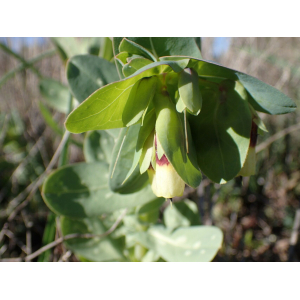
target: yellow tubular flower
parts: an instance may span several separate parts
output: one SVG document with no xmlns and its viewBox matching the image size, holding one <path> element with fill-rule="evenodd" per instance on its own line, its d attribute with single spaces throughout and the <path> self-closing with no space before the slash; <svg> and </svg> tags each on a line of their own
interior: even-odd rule
<svg viewBox="0 0 300 300">
<path fill-rule="evenodd" d="M 155 171 L 151 163 L 147 171 L 153 192 L 157 197 L 172 198 L 178 196 L 182 196 L 185 188 L 185 183 L 177 173 L 174 168 L 163 153 L 161 159 L 158 158 L 157 153 L 157 144 L 155 139 L 155 152 L 156 150 L 155 156 L 156 162 Z"/>
</svg>

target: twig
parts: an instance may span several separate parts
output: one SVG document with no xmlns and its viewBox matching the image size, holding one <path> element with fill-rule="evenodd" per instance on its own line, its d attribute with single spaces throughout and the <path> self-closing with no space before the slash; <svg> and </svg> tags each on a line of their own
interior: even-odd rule
<svg viewBox="0 0 300 300">
<path fill-rule="evenodd" d="M 42 77 L 38 69 L 35 68 L 31 63 L 26 61 L 23 57 L 18 54 L 10 49 L 10 48 L 5 45 L 1 43 L 0 44 L 0 48 L 4 51 L 10 55 L 11 55 L 22 62 L 25 66 L 26 67 L 30 68 L 35 74 L 41 78 Z"/>
<path fill-rule="evenodd" d="M 25 69 L 29 66 L 27 65 L 32 65 L 37 62 L 47 57 L 54 55 L 57 52 L 55 51 L 57 50 L 53 49 L 46 52 L 45 52 L 31 60 L 28 61 L 27 64 L 22 63 L 14 69 L 5 74 L 4 76 L 0 78 L 0 87 L 9 79 L 15 75 L 16 73 Z"/>
<path fill-rule="evenodd" d="M 129 209 L 125 209 L 112 226 L 105 233 L 101 234 L 79 234 L 77 233 L 69 234 L 58 239 L 41 248 L 35 252 L 25 257 L 25 261 L 30 261 L 44 252 L 52 248 L 57 246 L 63 242 L 70 239 L 79 238 L 89 239 L 92 238 L 101 238 L 105 237 L 114 231 L 119 224 L 125 216 L 128 210 Z"/>
<path fill-rule="evenodd" d="M 278 132 L 272 136 L 270 137 L 265 141 L 259 144 L 256 148 L 256 153 L 257 153 L 265 149 L 271 144 L 277 140 L 292 132 L 300 129 L 300 123 L 293 125 Z"/>
<path fill-rule="evenodd" d="M 45 171 L 40 175 L 38 179 L 35 183 L 31 191 L 23 203 L 16 207 L 9 216 L 8 219 L 9 222 L 14 219 L 18 212 L 26 206 L 29 202 L 43 181 L 46 175 L 51 171 L 59 157 L 61 151 L 65 144 L 71 132 L 65 131 L 64 135 L 51 160 Z"/>
<path fill-rule="evenodd" d="M 293 261 L 293 259 L 295 247 L 297 243 L 298 237 L 298 233 L 300 226 L 300 209 L 299 207 L 296 211 L 296 213 L 290 239 L 290 245 L 288 253 L 288 261 Z"/>
<path fill-rule="evenodd" d="M 30 193 L 27 197 L 22 203 L 15 207 L 15 209 L 10 213 L 6 223 L 4 224 L 2 229 L 0 232 L 0 243 L 4 235 L 3 232 L 7 227 L 8 229 L 8 222 L 12 221 L 18 213 L 21 210 L 28 204 L 38 188 L 43 181 L 46 175 L 51 171 L 59 157 L 60 153 L 69 137 L 70 133 L 71 132 L 65 131 L 64 135 L 51 160 L 45 171 L 32 183 L 21 193 L 15 198 L 11 201 L 17 202 L 21 201 L 21 200 L 26 193 L 31 189 Z"/>
</svg>

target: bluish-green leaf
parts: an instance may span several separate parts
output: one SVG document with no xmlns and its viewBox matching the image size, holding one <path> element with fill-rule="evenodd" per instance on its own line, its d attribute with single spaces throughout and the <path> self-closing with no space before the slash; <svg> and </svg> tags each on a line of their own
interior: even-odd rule
<svg viewBox="0 0 300 300">
<path fill-rule="evenodd" d="M 148 183 L 148 176 L 146 173 L 141 175 L 137 165 L 135 169 L 127 179 L 124 183 L 126 177 L 134 162 L 135 150 L 137 142 L 139 132 L 140 128 L 140 124 L 136 124 L 128 128 L 121 129 L 120 134 L 114 148 L 112 155 L 112 161 L 110 165 L 109 172 L 109 185 L 112 191 L 119 193 L 125 194 L 132 193 L 141 189 Z"/>
<path fill-rule="evenodd" d="M 44 78 L 39 82 L 39 86 L 40 92 L 47 104 L 58 111 L 66 114 L 68 110 L 69 91 L 67 87 L 61 83 L 55 80 L 48 78 Z"/>
<path fill-rule="evenodd" d="M 92 131 L 87 133 L 85 137 L 83 150 L 86 162 L 91 162 L 102 161 L 107 162 L 109 165 L 111 161 L 113 148 L 115 144 L 115 138 L 110 134 L 108 129 L 108 131 Z"/>
<path fill-rule="evenodd" d="M 112 192 L 108 185 L 108 171 L 107 164 L 103 162 L 95 162 L 91 163 L 79 163 L 62 167 L 51 173 L 45 180 L 42 191 L 43 199 L 50 209 L 56 214 L 74 218 L 81 218 L 98 216 L 104 213 L 109 213 L 120 209 L 133 207 L 144 204 L 157 198 L 152 192 L 150 186 L 137 193 L 126 195 L 122 195 Z"/>
<path fill-rule="evenodd" d="M 190 115 L 189 121 L 191 126 L 192 136 L 196 148 L 199 166 L 202 172 L 210 179 L 215 182 L 220 183 L 228 181 L 237 175 L 245 161 L 250 141 L 250 135 L 252 119 L 248 105 L 246 92 L 240 84 L 232 81 L 225 81 L 221 84 L 219 89 L 210 89 L 202 90 L 203 106 L 200 114 L 196 117 Z"/>
<path fill-rule="evenodd" d="M 179 74 L 178 85 L 178 89 L 180 97 L 185 106 L 189 111 L 191 113 L 195 115 L 198 115 L 201 109 L 202 105 L 202 99 L 200 91 L 199 86 L 198 74 L 193 69 L 187 68 L 180 72 Z"/>
<path fill-rule="evenodd" d="M 129 37 L 128 39 L 142 46 L 150 51 L 157 57 L 181 55 L 188 56 L 201 59 L 201 53 L 199 48 L 194 38 L 190 37 L 133 37 L 135 38 Z"/>
<path fill-rule="evenodd" d="M 123 252 L 125 244 L 124 238 L 114 239 L 109 235 L 102 238 L 97 238 L 99 237 L 85 239 L 81 238 L 76 238 L 65 241 L 67 247 L 73 251 L 76 255 L 81 256 L 91 261 L 124 261 L 125 259 Z M 89 234 L 100 235 L 108 230 L 100 219 L 95 217 L 93 218 L 76 219 L 72 219 L 65 217 L 61 217 L 61 226 L 63 235 L 74 234 L 72 233 L 83 234 Z"/>
<path fill-rule="evenodd" d="M 200 225 L 200 218 L 197 206 L 195 203 L 187 199 L 184 200 L 179 202 L 176 202 L 172 204 L 174 205 L 169 205 L 165 210 L 163 216 L 166 227 L 173 230 L 179 227 L 187 227 L 195 225 Z"/>
<path fill-rule="evenodd" d="M 132 41 L 125 38 L 121 41 L 121 42 L 119 46 L 119 51 L 122 52 L 126 52 L 130 54 L 135 54 L 140 55 L 144 57 L 153 61 L 157 61 L 156 60 L 155 56 L 145 48 L 142 46 Z"/>
<path fill-rule="evenodd" d="M 194 68 L 197 72 L 199 76 L 210 78 L 211 77 L 217 77 L 225 79 L 238 80 L 246 89 L 251 96 L 248 100 L 255 110 L 263 112 L 270 114 L 283 114 L 291 112 L 295 110 L 296 106 L 293 100 L 292 100 L 280 91 L 256 78 L 241 72 L 210 62 L 203 60 L 199 60 L 191 59 L 188 67 Z"/>
<path fill-rule="evenodd" d="M 67 77 L 68 81 L 71 91 L 76 99 L 80 102 L 84 100 L 94 92 L 101 87 L 117 80 L 118 80 L 118 76 L 116 68 L 114 64 L 100 57 L 95 56 L 91 55 L 79 55 L 73 57 L 68 61 L 67 70 Z"/>
<path fill-rule="evenodd" d="M 147 232 L 140 232 L 135 235 L 136 240 L 144 246 L 152 250 L 165 260 L 172 262 L 207 262 L 212 260 L 221 246 L 223 238 L 222 232 L 219 228 L 212 226 L 195 226 L 178 228 L 174 231 L 163 226 L 159 225 L 154 225 L 149 228 Z"/>
</svg>

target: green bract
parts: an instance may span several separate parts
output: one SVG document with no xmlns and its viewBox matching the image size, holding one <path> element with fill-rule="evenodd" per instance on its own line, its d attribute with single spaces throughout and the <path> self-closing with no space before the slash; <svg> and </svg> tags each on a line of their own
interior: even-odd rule
<svg viewBox="0 0 300 300">
<path fill-rule="evenodd" d="M 135 137 L 124 129 L 118 143 L 121 150 L 115 148 L 115 169 L 128 157 L 126 166 L 117 178 L 120 185 L 125 184 L 140 165 L 140 177 L 151 165 L 155 171 L 156 163 L 164 155 L 185 183 L 196 188 L 201 180 L 201 171 L 214 182 L 223 183 L 237 176 L 245 163 L 250 143 L 252 121 L 260 123 L 255 110 L 271 114 L 282 114 L 292 112 L 296 107 L 293 101 L 281 92 L 251 76 L 202 59 L 194 38 L 179 39 L 174 38 L 117 38 L 113 40 L 117 67 L 122 80 L 107 85 L 97 90 L 69 115 L 65 127 L 70 131 L 76 133 L 92 130 L 105 130 L 109 129 L 135 126 Z M 126 154 L 121 146 L 125 143 L 131 143 L 130 153 Z M 155 136 L 159 142 L 155 144 Z M 155 151 L 158 156 L 155 160 Z M 116 181 L 110 178 L 110 182 Z M 258 127 L 263 130 L 264 126 Z"/>
</svg>

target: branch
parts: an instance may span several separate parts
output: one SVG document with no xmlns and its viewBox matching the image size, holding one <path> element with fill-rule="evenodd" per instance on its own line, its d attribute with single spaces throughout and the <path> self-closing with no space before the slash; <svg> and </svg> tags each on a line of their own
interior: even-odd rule
<svg viewBox="0 0 300 300">
<path fill-rule="evenodd" d="M 84 234 L 72 233 L 74 234 L 69 234 L 58 239 L 48 244 L 31 254 L 26 256 L 25 258 L 18 257 L 18 258 L 3 259 L 1 260 L 0 261 L 16 261 L 16 262 L 25 260 L 26 262 L 30 261 L 40 255 L 44 252 L 52 248 L 57 246 L 65 241 L 76 238 L 82 238 L 86 239 L 95 238 L 102 238 L 107 236 L 113 232 L 124 218 L 128 210 L 129 209 L 125 209 L 120 215 L 115 222 L 107 231 L 102 234 L 90 234 L 88 233 Z"/>
<path fill-rule="evenodd" d="M 28 204 L 43 181 L 46 175 L 51 171 L 59 157 L 60 153 L 62 150 L 69 137 L 70 133 L 69 131 L 65 131 L 64 135 L 51 160 L 45 171 L 32 183 L 21 193 L 15 198 L 10 202 L 19 202 L 27 192 L 31 189 L 30 193 L 27 197 L 22 203 L 15 207 L 15 209 L 10 213 L 6 223 L 4 225 L 1 231 L 0 232 L 0 241 L 2 241 L 4 228 L 8 228 L 8 222 L 12 221 L 18 213 L 21 210 Z"/>
<path fill-rule="evenodd" d="M 268 139 L 261 143 L 256 147 L 256 153 L 257 153 L 265 149 L 272 143 L 288 134 L 292 132 L 300 129 L 300 123 L 293 125 L 278 132 L 272 136 L 268 138 Z"/>
<path fill-rule="evenodd" d="M 18 66 L 5 74 L 5 75 L 0 78 L 0 87 L 9 79 L 15 75 L 18 72 L 23 70 L 46 57 L 48 57 L 54 55 L 56 52 L 57 51 L 53 49 L 48 51 L 47 51 L 38 56 L 31 60 L 27 61 L 27 65 L 23 63 Z"/>
<path fill-rule="evenodd" d="M 33 187 L 31 191 L 23 203 L 16 207 L 14 211 L 9 215 L 8 220 L 9 222 L 13 220 L 19 211 L 25 207 L 29 202 L 39 187 L 42 183 L 45 177 L 52 169 L 57 161 L 62 150 L 70 134 L 70 132 L 69 131 L 65 131 L 64 135 L 51 160 L 45 171 L 41 174 L 36 182 Z"/>
</svg>

